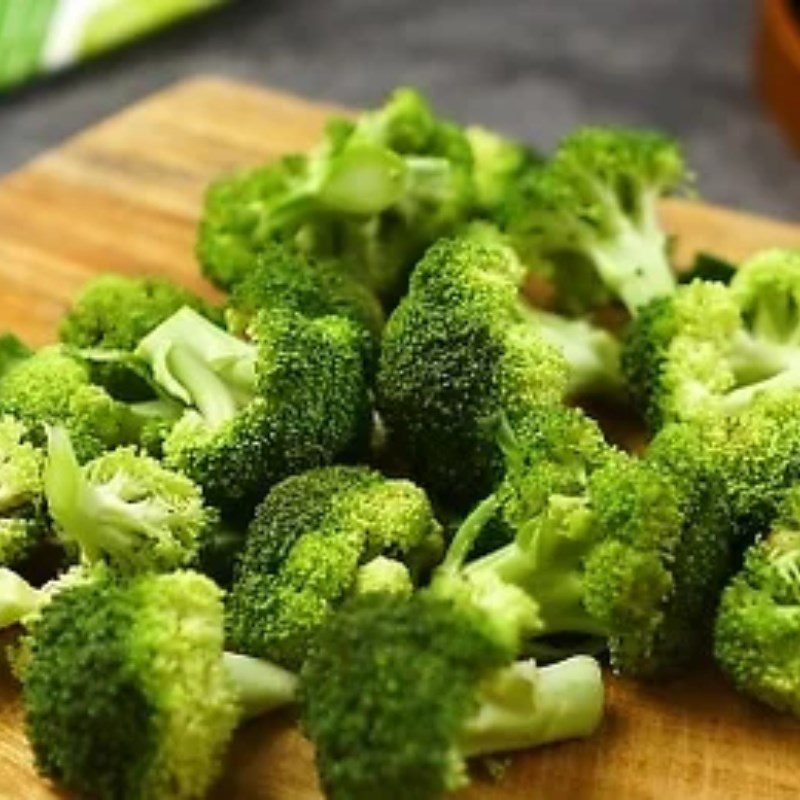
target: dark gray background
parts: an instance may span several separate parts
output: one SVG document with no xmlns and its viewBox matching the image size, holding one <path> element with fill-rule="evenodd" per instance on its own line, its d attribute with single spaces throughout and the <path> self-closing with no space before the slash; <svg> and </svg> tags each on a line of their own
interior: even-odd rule
<svg viewBox="0 0 800 800">
<path fill-rule="evenodd" d="M 78 70 L 0 100 L 0 172 L 8 170 L 101 117 L 177 79 L 199 73 L 216 73 L 261 82 L 307 95 L 355 105 L 374 104 L 396 83 L 412 83 L 427 90 L 442 110 L 462 120 L 477 121 L 549 148 L 569 128 L 584 123 L 620 123 L 661 127 L 680 137 L 688 150 L 703 194 L 710 200 L 800 220 L 800 164 L 766 116 L 752 90 L 751 66 L 755 29 L 751 0 L 341 0 L 241 0 L 236 7 L 177 28 Z"/>
</svg>

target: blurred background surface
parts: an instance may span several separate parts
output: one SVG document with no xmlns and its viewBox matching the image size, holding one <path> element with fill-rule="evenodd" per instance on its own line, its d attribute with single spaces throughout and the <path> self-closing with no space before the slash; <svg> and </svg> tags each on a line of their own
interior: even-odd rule
<svg viewBox="0 0 800 800">
<path fill-rule="evenodd" d="M 265 84 L 311 97 L 356 106 L 374 104 L 392 87 L 405 82 L 422 87 L 442 110 L 463 121 L 479 122 L 549 149 L 572 126 L 589 123 L 642 125 L 663 128 L 682 139 L 699 178 L 699 190 L 708 200 L 796 220 L 800 217 L 800 162 L 772 123 L 752 89 L 752 52 L 755 34 L 754 5 L 746 0 L 577 0 L 299 0 L 242 0 L 231 7 L 189 22 L 75 70 L 0 98 L 0 172 L 5 172 L 101 118 L 174 81 L 200 73 L 213 73 Z"/>
</svg>

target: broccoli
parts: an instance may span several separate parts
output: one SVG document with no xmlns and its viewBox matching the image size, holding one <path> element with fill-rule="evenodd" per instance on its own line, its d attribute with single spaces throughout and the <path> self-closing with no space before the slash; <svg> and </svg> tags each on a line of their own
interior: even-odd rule
<svg viewBox="0 0 800 800">
<path fill-rule="evenodd" d="M 64 429 L 54 428 L 49 431 L 47 462 L 44 469 L 44 489 L 50 513 L 56 524 L 59 535 L 69 543 L 78 543 L 84 561 L 90 564 L 103 560 L 122 572 L 167 571 L 192 564 L 196 558 L 202 541 L 216 521 L 215 513 L 204 505 L 201 491 L 189 478 L 164 468 L 159 462 L 130 448 L 120 448 L 105 454 L 83 466 L 78 463 L 68 435 Z"/>
<path fill-rule="evenodd" d="M 229 642 L 234 649 L 251 655 L 268 657 L 293 669 L 301 665 L 316 632 L 332 610 L 352 593 L 387 589 L 402 594 L 407 580 L 418 581 L 437 562 L 442 550 L 441 531 L 424 492 L 406 480 L 391 480 L 368 468 L 343 466 L 317 469 L 292 477 L 275 486 L 258 509 L 249 530 L 245 547 L 236 565 L 233 583 L 227 603 L 227 625 Z M 398 575 L 397 569 L 374 559 L 381 556 L 406 565 L 411 575 Z"/>
<path fill-rule="evenodd" d="M 384 320 L 383 311 L 379 301 L 371 291 L 348 275 L 338 262 L 330 260 L 314 260 L 285 246 L 272 244 L 265 246 L 255 259 L 252 268 L 232 290 L 227 311 L 227 320 L 231 333 L 244 335 L 258 312 L 264 309 L 276 308 L 294 311 L 310 318 L 316 318 L 328 315 L 339 315 L 349 319 L 364 331 L 365 354 L 371 363 L 374 359 Z"/>
<path fill-rule="evenodd" d="M 393 441 L 401 448 L 425 486 L 463 508 L 491 491 L 503 473 L 497 430 L 502 414 L 512 418 L 534 407 L 558 403 L 567 392 L 613 391 L 617 388 L 616 347 L 609 335 L 581 322 L 563 320 L 530 308 L 520 295 L 525 271 L 511 249 L 488 227 L 473 227 L 461 236 L 436 243 L 412 273 L 410 292 L 390 317 L 384 333 L 377 382 L 377 404 Z"/>
<path fill-rule="evenodd" d="M 308 155 L 291 155 L 274 164 L 219 181 L 208 190 L 196 248 L 204 274 L 218 285 L 229 289 L 252 269 L 255 254 L 269 241 L 284 241 L 316 256 L 342 258 L 356 278 L 388 300 L 403 289 L 407 271 L 430 243 L 466 219 L 473 206 L 472 152 L 465 133 L 453 124 L 437 119 L 424 99 L 412 89 L 398 89 L 381 109 L 364 114 L 356 120 L 334 119 L 329 124 L 322 144 Z"/>
<path fill-rule="evenodd" d="M 61 342 L 77 351 L 88 351 L 96 357 L 88 360 L 93 381 L 106 387 L 114 397 L 127 400 L 145 400 L 153 396 L 150 387 L 127 364 L 101 360 L 103 352 L 132 351 L 146 334 L 182 307 L 188 306 L 214 321 L 219 321 L 221 315 L 219 311 L 187 290 L 167 280 L 155 277 L 132 278 L 113 274 L 104 274 L 93 279 L 84 286 L 71 309 L 62 320 L 59 331 Z"/>
<path fill-rule="evenodd" d="M 15 571 L 3 566 L 0 570 L 0 629 L 15 625 L 38 610 L 43 603 L 43 592 L 33 587 Z"/>
<path fill-rule="evenodd" d="M 620 672 L 637 675 L 651 672 L 654 643 L 665 618 L 665 606 L 674 592 L 673 555 L 680 541 L 682 520 L 679 496 L 671 481 L 650 466 L 624 454 L 610 450 L 603 465 L 590 470 L 582 459 L 560 463 L 550 459 L 520 470 L 520 492 L 507 502 L 504 512 L 516 531 L 514 541 L 471 561 L 465 562 L 482 527 L 485 503 L 499 503 L 498 497 L 491 497 L 472 512 L 453 539 L 446 557 L 434 578 L 433 591 L 467 606 L 489 608 L 499 630 L 527 617 L 527 635 L 533 639 L 560 634 L 607 637 L 613 666 Z"/>
<path fill-rule="evenodd" d="M 267 309 L 258 314 L 248 328 L 252 341 L 241 340 L 185 307 L 148 334 L 139 344 L 136 352 L 150 364 L 156 381 L 187 408 L 164 440 L 164 457 L 168 467 L 182 471 L 203 488 L 207 501 L 227 507 L 255 504 L 258 494 L 286 476 L 355 452 L 369 436 L 370 412 L 362 333 L 352 322 L 341 316 L 326 316 L 310 319 L 290 310 Z"/>
<path fill-rule="evenodd" d="M 17 568 L 31 556 L 48 531 L 43 505 L 43 483 L 42 476 L 44 457 L 42 451 L 27 440 L 27 430 L 24 424 L 10 416 L 1 416 L 0 421 L 0 566 Z"/>
<path fill-rule="evenodd" d="M 336 800 L 432 800 L 469 783 L 467 760 L 473 757 L 530 748 L 565 739 L 590 736 L 599 725 L 603 711 L 603 686 L 599 667 L 591 657 L 577 657 L 540 670 L 532 661 L 514 662 L 515 654 L 492 638 L 476 614 L 467 614 L 452 604 L 422 592 L 408 600 L 380 595 L 350 602 L 327 622 L 301 674 L 299 693 L 303 727 L 315 745 L 318 770 L 327 797 Z"/>
<path fill-rule="evenodd" d="M 235 725 L 242 718 L 293 702 L 296 679 L 280 668 L 240 656 L 223 654 L 223 608 L 219 589 L 208 579 L 192 572 L 177 572 L 165 575 L 145 575 L 124 583 L 100 577 L 59 591 L 27 621 L 20 658 L 27 731 L 39 772 L 78 794 L 108 800 L 142 799 L 179 800 L 204 797 L 220 770 L 222 758 Z"/>
<path fill-rule="evenodd" d="M 747 406 L 756 395 L 781 389 L 799 389 L 800 382 L 800 251 L 770 250 L 757 255 L 742 266 L 729 286 L 716 282 L 697 281 L 679 288 L 673 296 L 655 300 L 642 310 L 631 326 L 623 351 L 623 369 L 632 393 L 651 426 L 656 428 L 667 421 L 691 419 L 715 411 L 733 413 Z"/>
<path fill-rule="evenodd" d="M 716 621 L 715 638 L 715 656 L 724 671 L 739 690 L 781 711 L 789 712 L 800 718 L 800 615 L 800 491 L 795 486 L 786 496 L 777 518 L 768 536 L 747 550 L 743 568 L 731 581 L 723 593 Z"/>
<path fill-rule="evenodd" d="M 91 383 L 88 369 L 84 364 L 66 354 L 60 347 L 45 347 L 29 357 L 14 363 L 0 378 L 0 415 L 13 415 L 28 427 L 28 439 L 37 447 L 46 444 L 46 425 L 62 425 L 70 432 L 79 460 L 85 461 L 119 445 L 136 443 L 139 433 L 130 408 L 125 404 L 114 400 L 104 389 Z"/>
<path fill-rule="evenodd" d="M 736 265 L 717 255 L 706 252 L 700 251 L 696 255 L 690 268 L 680 272 L 678 279 L 680 284 L 689 284 L 696 280 L 721 283 L 727 285 L 731 282 L 737 271 Z"/>
<path fill-rule="evenodd" d="M 469 126 L 465 131 L 472 152 L 474 180 L 476 197 L 475 202 L 479 210 L 491 218 L 513 192 L 518 182 L 524 179 L 529 171 L 539 168 L 544 161 L 538 153 L 527 146 L 507 139 L 485 128 L 477 126 Z"/>
<path fill-rule="evenodd" d="M 551 160 L 540 169 L 531 171 L 515 193 L 509 197 L 501 218 L 524 261 L 538 268 L 553 285 L 561 308 L 584 311 L 616 298 L 632 313 L 654 298 L 671 294 L 676 284 L 668 258 L 668 241 L 658 222 L 657 201 L 662 196 L 680 187 L 688 177 L 678 144 L 658 134 L 642 131 L 606 128 L 584 128 L 566 137 Z"/>
</svg>

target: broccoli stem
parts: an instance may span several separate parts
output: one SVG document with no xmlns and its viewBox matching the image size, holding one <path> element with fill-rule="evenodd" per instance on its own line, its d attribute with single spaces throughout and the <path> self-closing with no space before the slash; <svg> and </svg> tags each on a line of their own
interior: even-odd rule
<svg viewBox="0 0 800 800">
<path fill-rule="evenodd" d="M 0 628 L 8 627 L 19 622 L 39 608 L 43 601 L 43 593 L 30 585 L 18 574 L 7 568 L 0 568 Z"/>
<path fill-rule="evenodd" d="M 171 373 L 180 383 L 187 393 L 192 403 L 212 428 L 218 427 L 234 417 L 237 411 L 237 404 L 233 394 L 228 387 L 212 369 L 188 347 L 176 343 L 170 348 L 167 358 Z"/>
<path fill-rule="evenodd" d="M 317 195 L 322 206 L 341 212 L 362 215 L 379 214 L 396 203 L 403 195 L 406 176 L 406 169 L 403 159 L 391 150 L 364 143 L 348 146 L 343 152 L 335 154 L 329 161 L 326 172 L 322 178 Z"/>
<path fill-rule="evenodd" d="M 499 502 L 495 495 L 491 495 L 478 504 L 462 523 L 452 540 L 439 570 L 444 572 L 451 571 L 458 571 L 466 560 L 476 541 L 485 526 L 495 514 L 499 507 Z"/>
<path fill-rule="evenodd" d="M 77 459 L 68 434 L 63 428 L 51 428 L 48 432 L 48 455 L 44 472 L 45 493 L 51 515 L 67 539 L 77 543 L 88 562 L 100 561 L 103 553 L 126 556 L 130 555 L 142 530 L 148 530 L 147 507 L 143 502 L 129 503 L 121 500 L 113 488 L 93 487 L 89 484 Z"/>
<path fill-rule="evenodd" d="M 223 655 L 223 664 L 230 680 L 237 694 L 243 720 L 259 716 L 272 710 L 295 703 L 298 681 L 295 675 L 267 661 L 225 651 Z"/>
<path fill-rule="evenodd" d="M 589 736 L 597 729 L 603 715 L 604 691 L 599 665 L 592 657 L 576 656 L 551 666 L 538 668 L 533 661 L 519 662 L 511 667 L 501 671 L 484 683 L 479 693 L 480 709 L 467 723 L 462 734 L 461 750 L 468 757 L 530 748 L 562 740 Z"/>
<path fill-rule="evenodd" d="M 540 335 L 563 354 L 569 366 L 569 377 L 568 394 L 574 397 L 584 395 L 618 397 L 623 393 L 624 385 L 620 367 L 620 344 L 610 333 L 581 319 L 571 319 L 525 305 L 525 313 L 535 325 Z"/>
<path fill-rule="evenodd" d="M 643 189 L 639 206 L 633 220 L 619 205 L 617 201 L 607 198 L 611 216 L 610 235 L 599 237 L 589 245 L 589 250 L 597 266 L 601 279 L 617 295 L 632 314 L 655 298 L 672 294 L 676 287 L 676 280 L 667 256 L 667 240 L 658 222 L 656 203 L 657 193 Z"/>
</svg>

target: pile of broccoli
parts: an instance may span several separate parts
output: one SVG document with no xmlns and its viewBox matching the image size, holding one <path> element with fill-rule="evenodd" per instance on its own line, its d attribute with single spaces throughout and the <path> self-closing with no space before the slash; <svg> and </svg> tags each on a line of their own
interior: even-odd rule
<svg viewBox="0 0 800 800">
<path fill-rule="evenodd" d="M 290 706 L 315 748 L 321 786 L 332 800 L 434 800 L 469 783 L 474 760 L 594 734 L 605 704 L 601 663 L 630 680 L 663 680 L 713 656 L 738 690 L 800 718 L 800 250 L 756 253 L 737 269 L 707 253 L 682 275 L 658 216 L 658 200 L 690 183 L 692 176 L 675 141 L 647 131 L 587 127 L 569 135 L 549 157 L 490 131 L 441 119 L 417 91 L 400 88 L 378 110 L 329 123 L 319 147 L 216 182 L 206 196 L 196 249 L 202 270 L 226 295 L 215 305 L 162 278 L 103 275 L 84 286 L 61 323 L 59 343 L 33 350 L 11 333 L 0 336 L 0 627 L 9 629 L 9 661 L 21 684 L 28 733 L 40 772 L 78 794 L 109 800 L 188 800 L 205 796 L 218 774 L 236 725 L 244 718 Z M 641 422 L 650 434 L 645 448 L 623 448 L 607 412 Z"/>
</svg>

